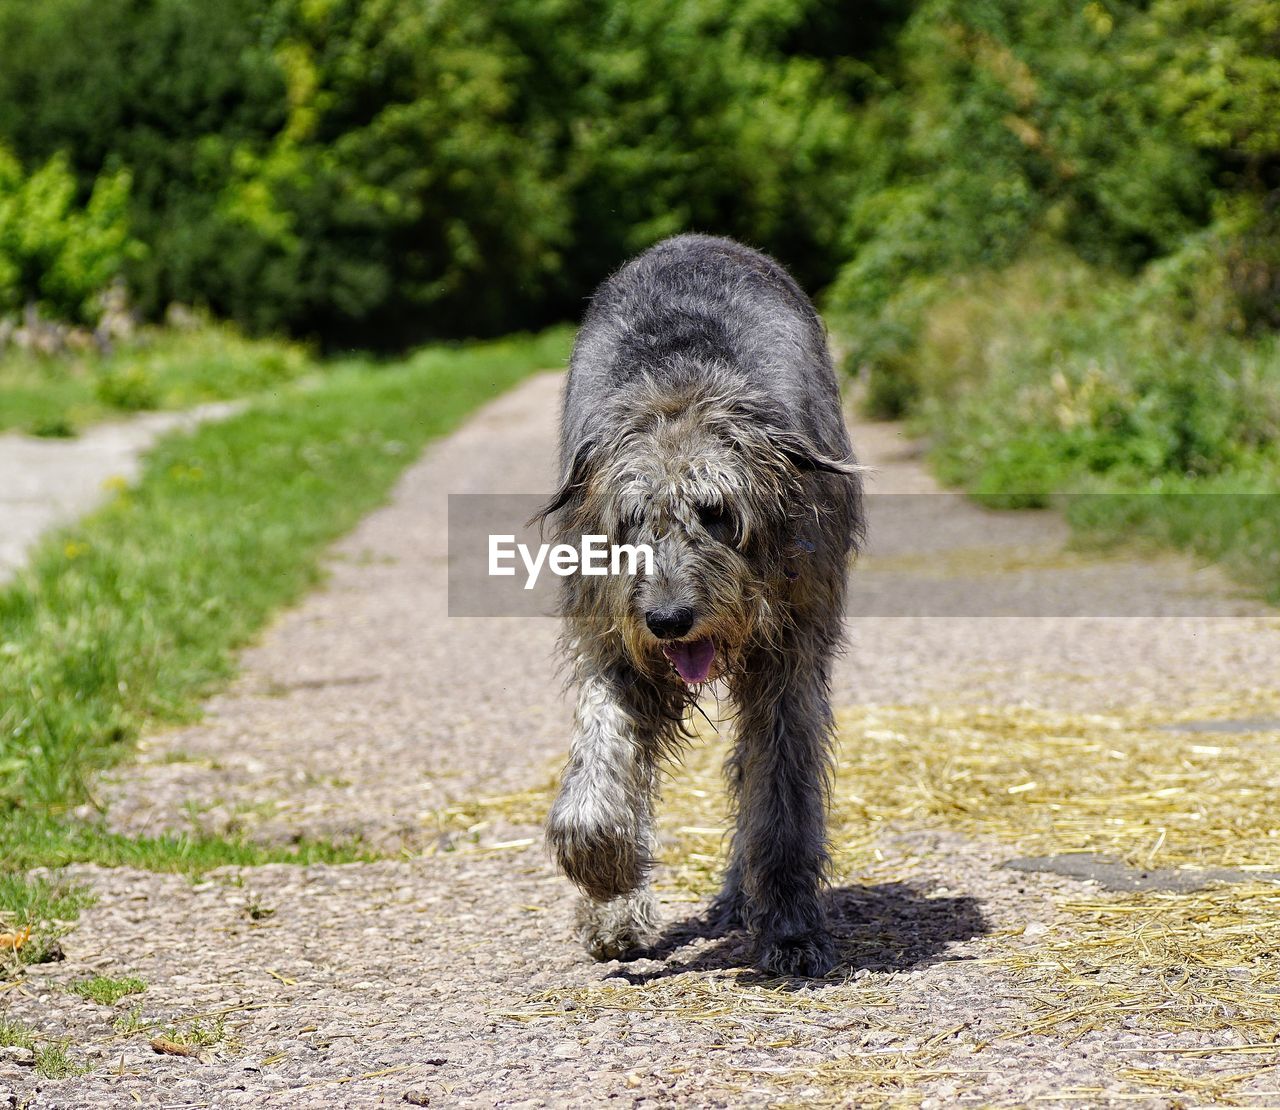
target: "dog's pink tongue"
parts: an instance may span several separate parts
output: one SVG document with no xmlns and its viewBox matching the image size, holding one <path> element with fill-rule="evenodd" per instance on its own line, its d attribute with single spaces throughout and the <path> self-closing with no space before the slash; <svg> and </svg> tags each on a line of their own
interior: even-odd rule
<svg viewBox="0 0 1280 1110">
<path fill-rule="evenodd" d="M 694 685 L 707 681 L 715 656 L 715 646 L 711 639 L 705 638 L 694 641 L 669 644 L 663 646 L 663 651 L 668 660 L 672 662 L 680 676 L 687 684 Z"/>
</svg>

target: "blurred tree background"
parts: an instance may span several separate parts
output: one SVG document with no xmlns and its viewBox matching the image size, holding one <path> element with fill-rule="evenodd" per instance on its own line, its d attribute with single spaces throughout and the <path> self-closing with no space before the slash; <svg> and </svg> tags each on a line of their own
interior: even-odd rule
<svg viewBox="0 0 1280 1110">
<path fill-rule="evenodd" d="M 172 301 L 201 305 L 254 331 L 283 331 L 336 344 L 395 347 L 428 337 L 491 334 L 578 315 L 583 297 L 618 262 L 663 236 L 692 226 L 738 235 L 783 255 L 812 288 L 827 285 L 842 261 L 842 229 L 860 176 L 859 121 L 852 109 L 876 80 L 864 60 L 887 48 L 905 12 L 869 4 L 854 22 L 811 0 L 650 0 L 516 0 L 500 4 L 437 0 L 56 0 L 30 6 L 7 0 L 0 8 L 0 139 L 26 167 L 64 159 L 85 201 L 99 182 L 129 182 L 129 231 L 146 249 L 119 255 L 137 306 L 154 318 Z M 69 313 L 74 305 L 28 283 L 17 292 Z"/>
<path fill-rule="evenodd" d="M 875 412 L 914 415 L 931 433 L 946 476 L 992 494 L 1058 488 L 1100 473 L 1130 481 L 1245 473 L 1280 440 L 1275 332 L 1280 326 L 1280 2 L 1272 0 L 659 0 L 88 0 L 1 1 L 0 17 L 0 315 L 35 301 L 50 315 L 92 323 L 96 291 L 120 274 L 138 311 L 157 320 L 171 301 L 201 307 L 248 330 L 389 350 L 428 338 L 489 335 L 578 316 L 586 295 L 609 269 L 658 238 L 687 228 L 730 234 L 778 255 L 821 300 L 850 371 L 864 377 Z"/>
</svg>

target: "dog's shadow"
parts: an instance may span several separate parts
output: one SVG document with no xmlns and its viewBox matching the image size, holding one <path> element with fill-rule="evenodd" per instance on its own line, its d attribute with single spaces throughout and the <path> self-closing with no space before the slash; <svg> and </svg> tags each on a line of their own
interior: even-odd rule
<svg viewBox="0 0 1280 1110">
<path fill-rule="evenodd" d="M 840 887 L 829 892 L 830 926 L 838 951 L 838 965 L 826 979 L 782 979 L 752 970 L 739 981 L 767 982 L 785 989 L 837 984 L 855 970 L 889 973 L 919 967 L 939 960 L 949 944 L 983 935 L 991 931 L 977 899 L 967 896 L 929 896 L 927 889 L 910 883 L 896 882 L 877 885 Z M 610 974 L 638 985 L 686 973 L 752 967 L 748 940 L 743 930 L 722 931 L 696 916 L 670 925 L 654 945 L 631 956 L 633 960 L 666 961 L 657 969 L 614 971 Z M 700 940 L 714 940 L 714 945 L 697 947 L 686 961 L 679 958 L 681 950 Z"/>
</svg>

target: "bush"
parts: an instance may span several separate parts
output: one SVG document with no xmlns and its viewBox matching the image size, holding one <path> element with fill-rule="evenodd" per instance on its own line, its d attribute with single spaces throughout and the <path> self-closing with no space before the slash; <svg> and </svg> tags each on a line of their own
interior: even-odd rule
<svg viewBox="0 0 1280 1110">
<path fill-rule="evenodd" d="M 1175 265 L 1155 270 L 1137 285 L 1059 252 L 1028 260 L 1005 271 L 966 279 L 961 292 L 937 302 L 926 316 L 916 363 L 920 418 L 934 438 L 935 456 L 946 479 L 992 497 L 1034 504 L 1055 492 L 1158 490 L 1171 481 L 1193 482 L 1245 475 L 1275 464 L 1280 450 L 1280 346 L 1273 340 L 1254 342 L 1207 327 L 1198 306 L 1180 300 L 1183 276 Z"/>
<path fill-rule="evenodd" d="M 128 261 L 141 257 L 140 245 L 129 235 L 127 213 L 130 179 L 126 171 L 99 175 L 84 206 L 76 203 L 77 186 L 64 155 L 57 154 L 27 176 L 14 156 L 0 146 L 0 318 L 32 303 L 54 317 L 85 323 L 95 323 L 99 310 L 98 297 Z"/>
<path fill-rule="evenodd" d="M 1209 226 L 1235 224 L 1236 236 L 1219 244 L 1232 265 L 1231 292 L 1244 319 L 1256 325 L 1274 319 L 1278 283 L 1274 236 L 1280 115 L 1280 63 L 1275 52 L 1280 16 L 1269 0 L 1186 0 L 1020 3 L 1015 0 L 927 0 L 916 9 L 898 41 L 903 77 L 868 112 L 899 123 L 900 159 L 854 199 L 847 231 L 848 261 L 826 299 L 837 326 L 849 335 L 850 365 L 870 372 L 881 407 L 909 407 L 915 394 L 910 371 L 921 326 L 936 296 L 946 296 L 952 275 L 1009 265 L 1039 241 L 1059 244 L 1096 266 L 1132 276 L 1154 261 L 1173 255 Z"/>
<path fill-rule="evenodd" d="M 519 0 L 482 6 L 462 0 L 48 0 L 0 6 L 0 135 L 29 166 L 64 157 L 77 185 L 67 202 L 86 206 L 100 181 L 103 210 L 121 205 L 128 173 L 130 220 L 149 253 L 129 258 L 128 279 L 142 310 L 157 319 L 170 301 L 202 305 L 256 332 L 293 332 L 336 344 L 401 345 L 425 337 L 500 332 L 574 314 L 605 272 L 662 236 L 690 228 L 733 235 L 778 255 L 812 292 L 833 283 L 825 301 L 857 368 L 869 368 L 879 406 L 891 411 L 912 405 L 911 363 L 921 324 L 953 274 L 1006 267 L 1042 241 L 1068 248 L 1091 265 L 1134 277 L 1212 226 L 1234 229 L 1218 246 L 1240 327 L 1257 331 L 1279 323 L 1280 13 L 1273 0 L 874 0 L 854 7 L 831 0 Z M 53 275 L 47 297 L 75 301 L 75 280 Z"/>
<path fill-rule="evenodd" d="M 134 174 L 133 218 L 151 253 L 131 266 L 130 281 L 145 312 L 156 317 L 170 300 L 204 305 L 256 331 L 286 330 L 342 344 L 400 345 L 425 336 L 500 332 L 579 312 L 582 298 L 614 265 L 664 235 L 688 228 L 732 233 L 781 254 L 811 286 L 827 283 L 841 260 L 840 229 L 858 170 L 848 90 L 859 85 L 834 60 L 796 53 L 843 35 L 860 51 L 881 47 L 904 6 L 888 1 L 855 19 L 825 0 L 657 0 L 641 5 L 601 0 L 518 0 L 502 5 L 406 0 L 217 0 L 196 6 L 181 0 L 46 0 L 44 4 L 1 8 L 0 131 L 28 159 L 71 150 L 81 187 L 105 170 L 121 166 Z"/>
</svg>

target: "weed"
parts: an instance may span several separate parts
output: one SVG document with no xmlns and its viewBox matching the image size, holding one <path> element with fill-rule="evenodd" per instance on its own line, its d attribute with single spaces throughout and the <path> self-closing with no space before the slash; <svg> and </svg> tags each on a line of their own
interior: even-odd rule
<svg viewBox="0 0 1280 1110">
<path fill-rule="evenodd" d="M 35 1068 L 38 1075 L 46 1079 L 61 1079 L 83 1074 L 89 1070 L 88 1065 L 78 1061 L 70 1054 L 67 1041 L 41 1043 L 35 1050 Z"/>
<path fill-rule="evenodd" d="M 74 993 L 102 1005 L 113 1005 L 122 998 L 130 995 L 144 992 L 147 988 L 146 982 L 139 978 L 133 977 L 113 978 L 99 975 L 74 983 L 71 988 Z"/>
<path fill-rule="evenodd" d="M 112 1024 L 114 1031 L 121 1036 L 132 1036 L 149 1030 L 154 1023 L 145 1020 L 142 1015 L 143 1011 L 139 1005 L 130 1009 L 128 1013 L 117 1017 Z"/>
<path fill-rule="evenodd" d="M 206 1048 L 222 1042 L 226 1035 L 225 1018 L 219 1017 L 208 1023 L 198 1020 L 193 1020 L 184 1027 L 170 1026 L 156 1032 L 156 1039 L 167 1041 L 173 1044 L 191 1048 Z"/>
<path fill-rule="evenodd" d="M 0 1019 L 0 1047 L 16 1047 L 34 1051 L 37 1041 L 30 1029 L 18 1022 L 6 1019 Z"/>
</svg>

